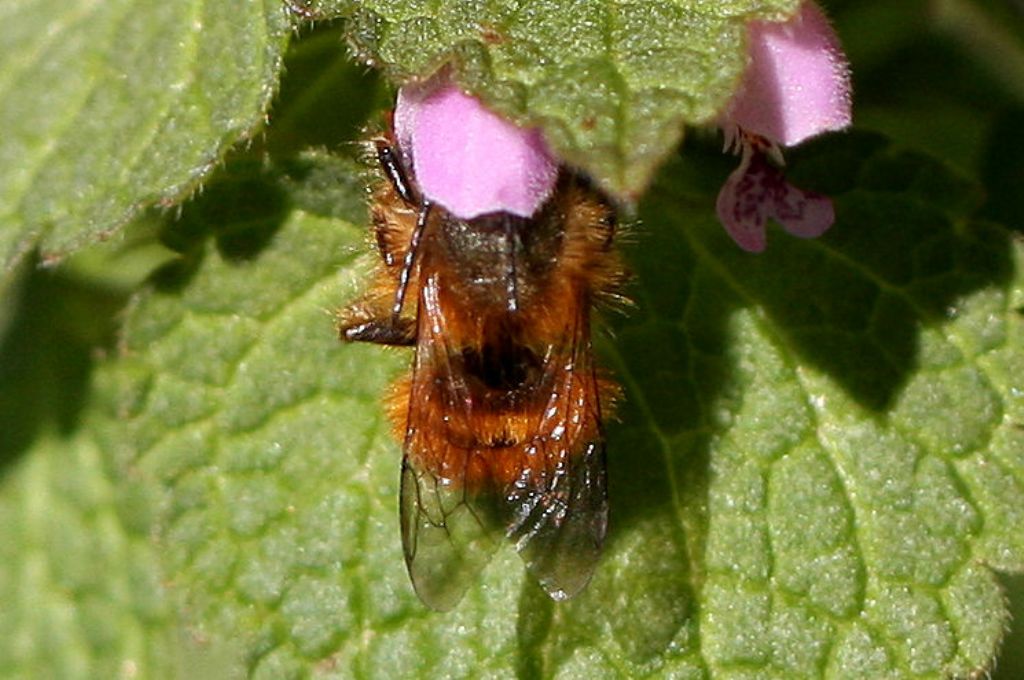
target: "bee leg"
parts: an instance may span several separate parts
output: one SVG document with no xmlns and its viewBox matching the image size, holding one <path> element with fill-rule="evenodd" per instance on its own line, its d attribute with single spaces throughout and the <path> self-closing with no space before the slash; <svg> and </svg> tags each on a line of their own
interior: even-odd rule
<svg viewBox="0 0 1024 680">
<path fill-rule="evenodd" d="M 402 261 L 389 312 L 383 312 L 380 302 L 375 298 L 365 300 L 350 307 L 341 314 L 338 324 L 339 337 L 344 341 L 361 342 L 398 346 L 411 346 L 416 344 L 417 336 L 415 320 L 401 315 L 416 262 L 416 257 L 425 227 L 428 221 L 432 205 L 430 201 L 425 200 L 420 203 L 417 221 L 411 235 L 409 246 Z M 417 199 L 394 147 L 383 140 L 377 140 L 378 158 L 384 173 L 399 196 L 409 204 L 415 205 Z M 390 267 L 398 264 L 389 243 L 387 220 L 375 219 L 374 228 L 378 249 L 386 266 Z"/>
<path fill-rule="evenodd" d="M 338 313 L 336 326 L 340 340 L 348 342 L 368 342 L 378 344 L 398 346 L 410 346 L 416 343 L 417 331 L 415 319 L 391 314 L 390 307 L 393 296 L 393 289 L 389 286 L 381 286 L 371 292 L 366 296 L 352 303 Z"/>
<path fill-rule="evenodd" d="M 410 244 L 403 261 L 392 309 L 392 321 L 397 324 L 403 307 L 413 269 L 415 264 L 416 257 L 425 227 L 429 218 L 432 205 L 430 201 L 424 200 L 421 206 L 416 225 L 411 236 Z"/>
<path fill-rule="evenodd" d="M 350 324 L 343 319 L 339 324 L 338 329 L 340 338 L 345 341 L 352 342 L 365 342 L 393 346 L 412 346 L 416 344 L 417 334 L 414 320 L 407 318 L 396 318 L 389 316 L 384 318 L 353 320 Z"/>
</svg>

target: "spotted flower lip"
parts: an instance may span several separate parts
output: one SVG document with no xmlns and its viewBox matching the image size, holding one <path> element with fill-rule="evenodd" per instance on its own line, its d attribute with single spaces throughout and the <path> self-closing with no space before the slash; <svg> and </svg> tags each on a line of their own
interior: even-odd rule
<svg viewBox="0 0 1024 680">
<path fill-rule="evenodd" d="M 726 148 L 740 154 L 741 164 L 727 179 L 716 200 L 716 212 L 727 232 L 740 247 L 751 252 L 762 252 L 767 245 L 765 228 L 768 219 L 776 220 L 792 235 L 813 239 L 828 230 L 836 218 L 830 197 L 796 187 L 784 178 L 781 146 L 792 146 L 821 133 L 846 128 L 852 121 L 849 67 L 836 35 L 815 2 L 806 0 L 796 15 L 786 22 L 752 22 L 748 29 L 748 50 L 750 61 L 741 85 L 720 122 L 726 135 Z"/>
<path fill-rule="evenodd" d="M 716 201 L 716 213 L 728 233 L 741 248 L 750 252 L 763 252 L 767 246 L 766 222 L 770 218 L 780 223 L 787 232 L 800 238 L 815 238 L 827 231 L 834 222 L 835 212 L 831 198 L 819 193 L 798 188 L 788 182 L 774 156 L 778 153 L 777 147 L 763 138 L 738 132 L 740 138 L 734 143 L 741 151 L 741 164 L 726 181 Z"/>
<path fill-rule="evenodd" d="M 502 118 L 485 107 L 480 101 L 444 80 L 436 78 L 420 84 L 405 85 L 399 92 L 394 119 L 395 132 L 400 148 L 413 169 L 418 185 L 426 198 L 440 205 L 458 218 L 471 219 L 484 214 L 502 211 L 523 217 L 532 216 L 549 196 L 557 178 L 558 166 L 538 129 L 524 129 Z"/>
</svg>

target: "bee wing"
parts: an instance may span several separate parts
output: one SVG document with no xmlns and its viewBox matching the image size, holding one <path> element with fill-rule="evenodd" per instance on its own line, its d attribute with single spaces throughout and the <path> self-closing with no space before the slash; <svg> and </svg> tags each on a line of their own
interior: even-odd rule
<svg viewBox="0 0 1024 680">
<path fill-rule="evenodd" d="M 500 532 L 512 540 L 530 572 L 554 600 L 572 597 L 587 584 L 598 560 L 606 532 L 608 507 L 599 384 L 593 364 L 589 328 L 589 304 L 577 299 L 576 312 L 568 317 L 560 341 L 546 349 L 536 392 L 537 401 L 515 458 L 517 466 L 504 488 L 494 488 L 495 467 L 502 465 L 494 451 L 457 440 L 457 433 L 474 430 L 474 405 L 464 371 L 452 363 L 458 352 L 450 344 L 445 309 L 438 301 L 438 280 L 424 267 L 420 292 L 417 352 L 410 389 L 401 486 L 401 523 L 406 564 L 416 592 L 426 605 L 441 611 L 453 608 L 494 553 Z"/>
<path fill-rule="evenodd" d="M 490 561 L 497 544 L 494 530 L 477 512 L 473 499 L 467 498 L 468 490 L 452 484 L 445 484 L 435 476 L 416 465 L 406 455 L 402 467 L 401 492 L 401 518 L 403 545 L 408 571 L 416 593 L 427 606 L 438 611 L 448 611 L 458 603 L 483 567 Z"/>
<path fill-rule="evenodd" d="M 547 405 L 532 426 L 534 453 L 544 464 L 523 465 L 518 478 L 503 495 L 510 518 L 506 530 L 531 573 L 554 600 L 571 598 L 588 583 L 600 556 L 607 528 L 608 506 L 605 450 L 600 399 L 601 391 L 592 358 L 588 304 L 582 299 L 574 316 L 568 320 L 562 345 L 550 348 L 544 359 L 544 378 L 541 383 L 549 388 Z"/>
<path fill-rule="evenodd" d="M 452 355 L 444 310 L 438 301 L 437 279 L 424 270 L 418 313 L 418 343 L 409 395 L 409 406 L 401 477 L 400 510 L 404 554 L 410 578 L 420 599 L 432 609 L 447 611 L 456 605 L 481 569 L 489 562 L 498 543 L 493 513 L 486 507 L 491 495 L 466 483 L 475 449 L 460 446 L 445 435 L 446 429 L 441 423 L 458 420 L 460 429 L 468 428 L 472 406 L 464 376 L 450 364 Z"/>
</svg>

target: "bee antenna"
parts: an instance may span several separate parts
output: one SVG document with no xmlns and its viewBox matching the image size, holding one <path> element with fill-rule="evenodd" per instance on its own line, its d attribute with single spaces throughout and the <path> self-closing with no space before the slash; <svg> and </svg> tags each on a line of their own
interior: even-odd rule
<svg viewBox="0 0 1024 680">
<path fill-rule="evenodd" d="M 407 204 L 415 205 L 417 201 L 400 158 L 393 146 L 384 140 L 375 140 L 378 160 L 386 177 L 391 183 L 396 192 Z"/>
</svg>

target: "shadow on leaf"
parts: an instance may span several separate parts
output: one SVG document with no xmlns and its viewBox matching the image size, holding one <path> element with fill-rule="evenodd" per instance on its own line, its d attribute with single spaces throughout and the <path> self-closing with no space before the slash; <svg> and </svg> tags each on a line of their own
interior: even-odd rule
<svg viewBox="0 0 1024 680">
<path fill-rule="evenodd" d="M 69 435 L 79 424 L 80 416 L 86 404 L 92 370 L 98 353 L 113 348 L 118 315 L 127 299 L 123 294 L 79 279 L 61 269 L 53 270 L 38 269 L 36 258 L 30 258 L 18 282 L 7 292 L 16 298 L 10 320 L 0 341 L 0 475 L 5 474 L 44 429 L 51 428 L 61 435 Z"/>
<path fill-rule="evenodd" d="M 997 119 L 986 146 L 983 160 L 982 173 L 989 198 L 984 211 L 985 216 L 1005 224 L 1019 233 L 1024 233 L 1024 203 L 1020 197 L 1020 189 L 1024 181 L 1024 106 L 1003 111 Z"/>
<path fill-rule="evenodd" d="M 211 241 L 224 261 L 240 263 L 254 259 L 268 246 L 290 212 L 290 201 L 277 176 L 266 165 L 251 159 L 241 158 L 232 161 L 208 183 L 201 194 L 184 206 L 180 218 L 166 221 L 159 238 L 165 245 L 180 254 L 179 258 L 165 265 L 154 273 L 153 280 L 158 289 L 168 292 L 184 289 L 200 266 Z"/>
</svg>

